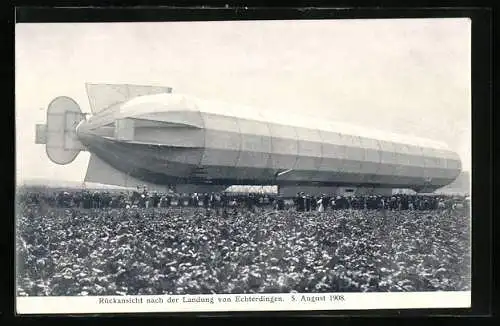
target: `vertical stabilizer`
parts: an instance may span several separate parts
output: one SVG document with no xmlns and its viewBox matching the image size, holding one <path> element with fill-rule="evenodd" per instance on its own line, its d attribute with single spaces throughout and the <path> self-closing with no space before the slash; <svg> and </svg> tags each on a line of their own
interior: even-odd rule
<svg viewBox="0 0 500 326">
<path fill-rule="evenodd" d="M 123 102 L 135 97 L 140 96 L 167 93 L 171 93 L 173 88 L 160 86 L 137 85 L 123 84 L 97 84 L 87 83 L 86 88 L 92 113 L 94 115 L 108 108 L 113 105 Z"/>
<path fill-rule="evenodd" d="M 130 188 L 142 187 L 146 187 L 151 190 L 166 192 L 169 190 L 167 186 L 151 184 L 137 179 L 123 172 L 116 169 L 104 161 L 94 154 L 91 154 L 85 178 L 85 182 L 89 182 L 112 185 Z"/>
</svg>

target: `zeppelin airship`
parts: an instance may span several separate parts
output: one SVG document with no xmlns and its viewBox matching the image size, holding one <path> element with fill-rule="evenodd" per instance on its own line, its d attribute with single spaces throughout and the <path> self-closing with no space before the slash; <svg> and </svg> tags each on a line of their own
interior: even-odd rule
<svg viewBox="0 0 500 326">
<path fill-rule="evenodd" d="M 305 107 L 303 116 L 280 112 L 200 99 L 193 96 L 173 93 L 170 87 L 106 84 L 85 84 L 92 114 L 87 116 L 73 99 L 63 96 L 55 98 L 48 106 L 46 124 L 36 126 L 36 143 L 45 144 L 48 157 L 54 164 L 70 164 L 82 150 L 91 153 L 85 181 L 122 186 L 148 185 L 155 188 L 174 187 L 183 192 L 219 191 L 232 185 L 277 185 L 282 193 L 294 194 L 301 189 L 309 192 L 334 193 L 348 189 L 357 193 L 387 193 L 395 188 L 413 189 L 418 192 L 429 192 L 450 184 L 461 172 L 460 157 L 445 144 L 435 141 L 362 128 L 308 115 Z"/>
</svg>

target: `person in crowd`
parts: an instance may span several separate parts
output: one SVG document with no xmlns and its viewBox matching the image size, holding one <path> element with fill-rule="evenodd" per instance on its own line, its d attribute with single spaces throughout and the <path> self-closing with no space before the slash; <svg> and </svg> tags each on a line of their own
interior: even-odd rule
<svg viewBox="0 0 500 326">
<path fill-rule="evenodd" d="M 317 208 L 319 213 L 324 212 L 324 203 L 323 205 L 324 197 L 322 196 L 318 199 L 317 204 Z"/>
<path fill-rule="evenodd" d="M 303 212 L 306 210 L 306 198 L 307 200 L 305 193 L 301 192 L 299 196 L 299 198 L 298 211 Z"/>
<path fill-rule="evenodd" d="M 311 197 L 308 195 L 306 195 L 305 198 L 305 211 L 309 212 L 311 209 Z"/>
<path fill-rule="evenodd" d="M 220 215 L 220 211 L 222 207 L 222 201 L 221 197 L 219 193 L 215 193 L 214 196 L 214 207 L 216 215 Z"/>
<path fill-rule="evenodd" d="M 352 196 L 348 196 L 346 200 L 347 202 L 347 207 L 348 209 L 352 209 L 353 207 L 353 200 Z"/>
<path fill-rule="evenodd" d="M 153 195 L 153 207 L 159 207 L 160 196 L 159 196 L 157 192 L 156 191 Z"/>
<path fill-rule="evenodd" d="M 138 200 L 138 207 L 143 208 L 145 208 L 146 200 L 146 196 L 143 192 L 143 194 L 141 194 Z"/>
<path fill-rule="evenodd" d="M 300 193 L 297 193 L 295 197 L 293 198 L 292 207 L 298 212 L 300 211 L 300 207 L 301 195 Z"/>
<path fill-rule="evenodd" d="M 210 201 L 210 197 L 208 193 L 204 193 L 203 198 L 203 207 L 208 210 L 209 208 Z"/>
<path fill-rule="evenodd" d="M 253 212 L 254 210 L 255 200 L 252 195 L 253 194 L 248 194 L 248 196 L 246 198 L 246 202 L 247 208 L 248 210 Z"/>
<path fill-rule="evenodd" d="M 337 208 L 337 200 L 341 197 L 337 196 L 336 198 L 332 198 L 330 202 L 330 206 L 332 207 L 332 210 L 336 210 Z"/>
<path fill-rule="evenodd" d="M 284 199 L 280 196 L 275 200 L 276 204 L 276 209 L 279 211 L 281 211 L 285 209 L 285 203 Z"/>
<path fill-rule="evenodd" d="M 311 205 L 310 203 L 311 207 L 311 211 L 316 211 L 317 209 L 317 203 L 318 199 L 314 196 L 312 196 L 310 197 Z"/>
<path fill-rule="evenodd" d="M 215 208 L 215 194 L 212 192 L 210 195 L 210 200 L 209 198 L 210 206 L 211 208 Z"/>
</svg>

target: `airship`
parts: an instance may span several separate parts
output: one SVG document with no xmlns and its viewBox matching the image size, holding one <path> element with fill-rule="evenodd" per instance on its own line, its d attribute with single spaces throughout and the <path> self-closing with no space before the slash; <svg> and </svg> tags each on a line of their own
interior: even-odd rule
<svg viewBox="0 0 500 326">
<path fill-rule="evenodd" d="M 92 115 L 84 114 L 76 101 L 69 97 L 59 96 L 48 105 L 46 123 L 36 126 L 36 143 L 45 145 L 48 158 L 56 164 L 64 165 L 72 163 L 82 150 L 91 153 L 85 181 L 128 187 L 143 185 L 156 189 L 174 189 L 179 192 L 208 192 L 221 191 L 232 185 L 276 185 L 282 195 L 293 195 L 300 191 L 335 194 L 346 191 L 357 194 L 389 194 L 394 189 L 411 189 L 417 192 L 432 192 L 453 182 L 461 172 L 460 157 L 444 143 L 427 139 L 363 128 L 309 115 L 306 107 L 302 115 L 287 113 L 286 107 L 279 110 L 267 110 L 203 99 L 173 92 L 171 87 L 121 84 L 97 84 L 87 83 L 86 88 Z"/>
</svg>

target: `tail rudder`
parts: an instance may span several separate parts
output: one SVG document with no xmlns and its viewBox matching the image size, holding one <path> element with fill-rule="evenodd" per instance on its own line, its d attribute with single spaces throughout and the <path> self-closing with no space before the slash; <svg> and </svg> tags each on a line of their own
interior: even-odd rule
<svg viewBox="0 0 500 326">
<path fill-rule="evenodd" d="M 54 99 L 49 105 L 47 111 L 47 119 L 46 124 L 40 124 L 36 125 L 36 144 L 45 144 L 47 155 L 51 161 L 57 164 L 63 165 L 71 163 L 78 155 L 80 151 L 86 149 L 78 139 L 76 132 L 76 127 L 85 117 L 77 103 L 69 97 L 62 96 Z"/>
</svg>

